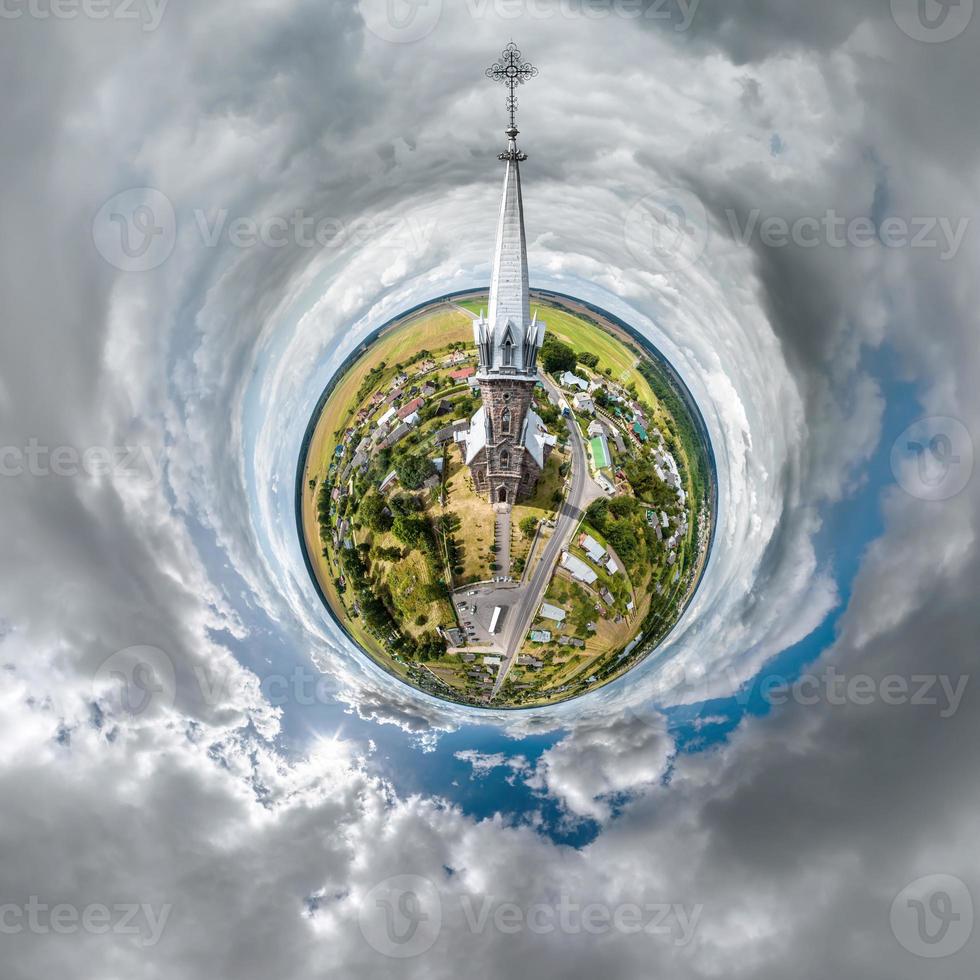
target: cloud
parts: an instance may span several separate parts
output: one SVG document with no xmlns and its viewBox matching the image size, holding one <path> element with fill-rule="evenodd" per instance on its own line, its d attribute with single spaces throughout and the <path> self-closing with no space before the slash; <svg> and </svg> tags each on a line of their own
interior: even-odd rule
<svg viewBox="0 0 980 980">
<path fill-rule="evenodd" d="M 0 477 L 5 532 L 0 568 L 0 799 L 5 902 L 172 906 L 156 946 L 119 932 L 4 936 L 10 976 L 387 976 L 393 963 L 364 937 L 372 890 L 391 875 L 419 875 L 436 891 L 441 927 L 429 953 L 404 963 L 405 975 L 674 976 L 917 978 L 923 967 L 888 928 L 890 903 L 916 877 L 953 873 L 980 895 L 975 848 L 977 707 L 972 679 L 949 718 L 931 704 L 790 703 L 740 723 L 725 742 L 701 754 L 680 753 L 652 703 L 695 702 L 730 692 L 839 609 L 835 640 L 821 660 L 850 675 L 971 677 L 977 624 L 976 479 L 949 501 L 923 501 L 884 481 L 877 465 L 894 434 L 920 415 L 952 416 L 980 432 L 976 214 L 976 46 L 971 31 L 942 46 L 913 41 L 880 5 L 699 7 L 689 34 L 624 18 L 505 17 L 447 4 L 429 38 L 398 46 L 365 32 L 356 6 L 302 3 L 167 7 L 158 31 L 82 18 L 8 21 L 0 41 L 7 87 L 22 94 L 0 112 L 10 151 L 0 160 L 6 326 L 0 338 L 0 446 L 140 449 L 137 472 Z M 698 397 L 718 456 L 721 502 L 716 550 L 699 594 L 657 657 L 594 696 L 549 711 L 491 714 L 453 708 L 394 683 L 351 648 L 317 603 L 296 543 L 291 485 L 301 436 L 322 386 L 362 335 L 414 301 L 486 281 L 503 103 L 478 70 L 517 26 L 526 51 L 543 69 L 520 106 L 533 283 L 582 295 L 633 322 L 668 354 Z M 366 736 L 430 761 L 444 738 L 478 776 L 502 765 L 570 819 L 598 822 L 599 836 L 581 849 L 555 844 L 530 821 L 470 818 L 449 799 L 382 779 Z M 924 248 L 738 241 L 749 220 L 819 218 L 832 211 L 847 218 L 970 219 L 955 256 Z M 168 196 L 177 217 L 172 256 L 149 272 L 121 272 L 94 247 L 92 219 L 116 193 L 148 185 Z M 696 262 L 629 252 L 623 222 L 638 198 L 672 189 L 702 202 L 707 243 Z M 666 933 L 533 929 L 565 896 L 581 905 L 667 907 Z M 207 243 L 201 222 L 290 219 L 296 210 L 336 232 L 326 246 Z M 130 712 L 101 671 L 110 656 L 151 646 L 163 657 L 147 711 Z M 274 707 L 260 681 L 289 661 L 316 665 L 327 696 L 304 714 L 293 700 Z M 882 521 L 876 540 L 856 540 L 834 511 L 864 492 Z M 961 977 L 976 957 L 972 948 L 930 963 L 931 977 Z M 486 726 L 511 737 L 514 751 L 483 748 Z M 522 741 L 556 731 L 559 740 L 535 757 Z M 494 916 L 506 902 L 525 916 L 515 932 Z M 839 549 L 854 548 L 855 579 L 843 582 Z"/>
</svg>

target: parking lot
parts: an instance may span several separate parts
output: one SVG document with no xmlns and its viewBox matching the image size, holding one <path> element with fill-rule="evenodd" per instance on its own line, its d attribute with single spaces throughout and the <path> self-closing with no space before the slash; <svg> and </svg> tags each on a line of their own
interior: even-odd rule
<svg viewBox="0 0 980 980">
<path fill-rule="evenodd" d="M 487 583 L 460 588 L 453 593 L 453 601 L 469 646 L 494 648 L 503 651 L 503 637 L 511 607 L 518 601 L 520 589 L 517 583 Z M 498 605 L 501 609 L 494 634 L 489 633 L 494 611 Z"/>
</svg>

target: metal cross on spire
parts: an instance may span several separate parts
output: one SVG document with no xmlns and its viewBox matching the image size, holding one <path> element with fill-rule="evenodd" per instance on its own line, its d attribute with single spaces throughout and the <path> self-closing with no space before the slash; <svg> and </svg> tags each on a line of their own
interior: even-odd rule
<svg viewBox="0 0 980 980">
<path fill-rule="evenodd" d="M 513 140 L 517 132 L 515 121 L 517 102 L 515 91 L 517 87 L 538 74 L 538 69 L 522 59 L 521 51 L 512 40 L 502 51 L 500 59 L 484 72 L 488 78 L 503 82 L 509 91 L 506 103 L 510 119 L 510 124 L 507 134 Z"/>
</svg>

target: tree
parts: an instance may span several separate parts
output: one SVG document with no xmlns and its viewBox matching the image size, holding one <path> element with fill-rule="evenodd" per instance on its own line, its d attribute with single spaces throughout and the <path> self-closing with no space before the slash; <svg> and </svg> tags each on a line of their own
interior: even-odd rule
<svg viewBox="0 0 980 980">
<path fill-rule="evenodd" d="M 386 502 L 380 494 L 372 492 L 363 498 L 359 510 L 359 518 L 373 531 L 382 533 L 390 530 L 392 523 L 392 516 L 387 510 Z"/>
<path fill-rule="evenodd" d="M 593 369 L 597 368 L 599 359 L 597 354 L 590 352 L 578 352 L 576 356 L 578 362 L 587 366 Z"/>
<path fill-rule="evenodd" d="M 521 532 L 526 539 L 531 539 L 534 535 L 537 529 L 538 523 L 538 519 L 532 516 L 527 516 L 520 521 L 519 526 Z"/>
<path fill-rule="evenodd" d="M 411 549 L 423 547 L 429 540 L 429 529 L 428 522 L 422 517 L 400 514 L 395 517 L 393 525 L 393 532 L 400 541 Z"/>
<path fill-rule="evenodd" d="M 576 365 L 576 354 L 572 348 L 547 334 L 540 350 L 540 357 L 542 365 L 548 373 L 554 374 L 559 371 L 573 371 Z"/>
<path fill-rule="evenodd" d="M 410 489 L 417 489 L 421 488 L 425 480 L 434 470 L 432 462 L 428 457 L 421 455 L 408 455 L 398 460 L 395 466 L 396 472 L 403 487 Z"/>
</svg>

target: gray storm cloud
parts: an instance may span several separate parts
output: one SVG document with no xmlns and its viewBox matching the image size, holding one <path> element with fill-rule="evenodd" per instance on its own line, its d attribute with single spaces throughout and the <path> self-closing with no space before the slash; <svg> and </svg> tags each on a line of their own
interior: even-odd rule
<svg viewBox="0 0 980 980">
<path fill-rule="evenodd" d="M 951 416 L 978 432 L 977 243 L 972 224 L 948 261 L 937 250 L 737 241 L 753 215 L 977 219 L 976 24 L 941 45 L 908 36 L 885 4 L 699 4 L 686 32 L 657 17 L 584 16 L 538 4 L 513 20 L 492 4 L 442 6 L 429 34 L 404 44 L 378 37 L 373 11 L 348 4 L 183 4 L 170 0 L 152 32 L 122 17 L 3 21 L 3 331 L 0 337 L 0 444 L 141 449 L 146 468 L 70 478 L 24 475 L 0 479 L 5 526 L 0 593 L 2 904 L 139 902 L 172 909 L 153 947 L 124 934 L 2 935 L 5 976 L 384 976 L 392 964 L 365 939 L 357 911 L 378 882 L 394 874 L 420 875 L 442 896 L 433 954 L 402 962 L 404 975 L 595 975 L 918 978 L 926 973 L 887 926 L 891 901 L 914 878 L 952 872 L 980 895 L 975 848 L 977 706 L 972 683 L 949 718 L 930 705 L 791 703 L 763 718 L 749 718 L 715 751 L 677 755 L 661 718 L 642 707 L 728 694 L 840 607 L 843 617 L 822 662 L 873 676 L 971 675 L 977 629 L 976 480 L 950 501 L 921 501 L 892 486 L 879 493 L 883 533 L 864 550 L 852 589 L 843 595 L 821 535 L 827 509 L 865 486 L 889 401 L 876 368 L 887 357 L 915 414 Z M 378 774 L 373 746 L 339 736 L 286 752 L 272 739 L 282 720 L 234 649 L 254 639 L 253 620 L 322 671 L 335 703 L 424 749 L 474 716 L 397 688 L 345 644 L 318 606 L 295 543 L 292 484 L 300 438 L 320 389 L 359 337 L 414 301 L 486 281 L 503 104 L 480 70 L 512 32 L 543 72 L 521 97 L 532 283 L 584 296 L 633 322 L 670 356 L 701 404 L 719 463 L 721 522 L 709 570 L 693 604 L 660 653 L 624 681 L 571 706 L 494 720 L 514 736 L 562 729 L 556 745 L 515 775 L 572 820 L 596 819 L 599 837 L 575 851 L 503 818 L 476 821 L 440 798 L 401 795 Z M 672 932 L 647 936 L 475 929 L 470 914 L 479 900 L 555 907 L 564 894 L 607 907 L 668 905 Z M 100 254 L 91 221 L 116 194 L 147 186 L 164 193 L 175 214 L 166 260 L 142 272 L 120 269 L 140 257 Z M 108 654 L 140 644 L 161 649 L 175 666 L 173 688 L 145 714 L 127 716 L 96 681 Z M 691 262 L 629 247 L 628 213 L 640 198 L 698 202 L 704 251 Z M 235 243 L 230 222 L 288 220 L 296 210 L 333 231 L 328 245 Z M 927 964 L 932 977 L 964 977 L 976 946 Z M 202 698 L 201 670 L 224 679 Z"/>
</svg>

